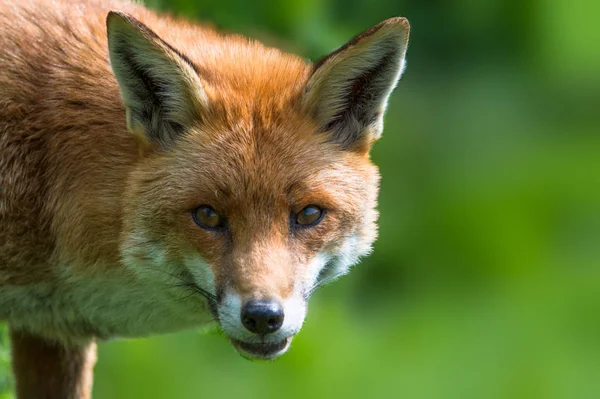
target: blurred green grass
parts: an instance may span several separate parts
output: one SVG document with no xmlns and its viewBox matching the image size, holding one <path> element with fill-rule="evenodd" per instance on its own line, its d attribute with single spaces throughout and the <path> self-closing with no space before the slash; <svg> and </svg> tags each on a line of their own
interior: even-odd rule
<svg viewBox="0 0 600 399">
<path fill-rule="evenodd" d="M 10 394 L 12 387 L 12 382 L 10 372 L 10 359 L 8 334 L 6 330 L 6 326 L 0 324 L 0 399 L 9 399 L 13 396 Z"/>
<path fill-rule="evenodd" d="M 433 399 L 469 398 L 588 399 L 600 398 L 600 119 L 598 112 L 600 104 L 600 48 L 593 18 L 600 12 L 600 3 L 591 1 L 539 0 L 535 2 L 458 0 L 454 1 L 376 0 L 365 2 L 334 0 L 255 1 L 251 6 L 240 0 L 213 2 L 147 0 L 149 6 L 215 24 L 219 28 L 244 33 L 315 60 L 371 25 L 391 16 L 408 16 L 412 27 L 407 69 L 390 103 L 383 140 L 374 147 L 373 158 L 382 172 L 380 234 L 374 253 L 345 278 L 317 293 L 311 304 L 307 322 L 287 355 L 271 364 L 257 364 L 242 360 L 221 336 L 190 331 L 147 339 L 109 342 L 101 345 L 95 385 L 95 398 L 194 398 L 200 396 L 263 398 L 399 397 Z M 0 340 L 0 393 L 6 377 L 6 356 Z"/>
</svg>

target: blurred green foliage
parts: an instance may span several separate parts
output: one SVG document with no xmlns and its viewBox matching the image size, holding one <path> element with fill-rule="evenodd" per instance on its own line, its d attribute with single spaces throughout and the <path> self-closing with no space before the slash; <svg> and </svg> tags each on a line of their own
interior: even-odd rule
<svg viewBox="0 0 600 399">
<path fill-rule="evenodd" d="M 12 384 L 10 372 L 10 364 L 9 351 L 8 334 L 6 330 L 5 326 L 0 324 L 0 399 L 7 399 L 11 398 L 10 391 L 11 393 Z"/>
<path fill-rule="evenodd" d="M 210 23 L 219 28 L 248 35 L 315 60 L 363 30 L 390 16 L 408 16 L 412 27 L 407 70 L 390 102 L 383 139 L 374 147 L 373 158 L 383 174 L 380 199 L 380 237 L 371 256 L 340 282 L 321 290 L 312 301 L 306 324 L 289 353 L 271 364 L 257 364 L 242 360 L 221 336 L 187 332 L 148 339 L 109 342 L 101 345 L 95 385 L 95 399 L 229 397 L 264 398 L 461 398 L 591 399 L 600 397 L 600 73 L 600 48 L 596 20 L 600 7 L 596 1 L 537 0 L 528 2 L 513 0 L 378 0 L 362 1 L 335 0 L 241 1 L 147 0 L 148 6 Z M 5 364 L 0 340 L 0 377 Z"/>
</svg>

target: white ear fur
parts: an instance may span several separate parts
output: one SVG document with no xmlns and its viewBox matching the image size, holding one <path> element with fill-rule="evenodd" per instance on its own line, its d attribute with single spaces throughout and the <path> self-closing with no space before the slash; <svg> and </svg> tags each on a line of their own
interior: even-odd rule
<svg viewBox="0 0 600 399">
<path fill-rule="evenodd" d="M 346 149 L 363 148 L 368 149 L 373 142 L 380 137 L 383 129 L 383 117 L 389 96 L 399 80 L 405 65 L 405 56 L 409 34 L 409 22 L 404 18 L 391 18 L 377 25 L 357 36 L 346 44 L 317 63 L 305 89 L 303 104 L 307 112 L 313 116 L 324 131 L 330 135 L 330 140 L 339 144 Z"/>
<path fill-rule="evenodd" d="M 208 101 L 201 82 L 191 62 L 165 42 L 146 26 L 127 14 L 111 10 L 107 18 L 108 45 L 111 65 L 120 87 L 122 100 L 126 108 L 127 126 L 132 133 L 144 137 L 148 141 L 163 145 L 172 141 L 190 124 L 200 119 L 201 110 L 207 107 Z"/>
</svg>

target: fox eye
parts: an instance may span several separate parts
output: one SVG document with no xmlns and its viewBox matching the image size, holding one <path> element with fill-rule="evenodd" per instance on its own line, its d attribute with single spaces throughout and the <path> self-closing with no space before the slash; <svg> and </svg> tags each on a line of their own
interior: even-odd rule
<svg viewBox="0 0 600 399">
<path fill-rule="evenodd" d="M 320 222 L 324 215 L 324 210 L 314 205 L 310 205 L 301 210 L 296 216 L 296 224 L 305 227 L 310 227 L 315 225 Z"/>
<path fill-rule="evenodd" d="M 210 230 L 220 228 L 223 224 L 223 218 L 211 207 L 207 205 L 203 205 L 193 210 L 192 214 L 193 218 L 196 224 L 202 228 Z"/>
</svg>

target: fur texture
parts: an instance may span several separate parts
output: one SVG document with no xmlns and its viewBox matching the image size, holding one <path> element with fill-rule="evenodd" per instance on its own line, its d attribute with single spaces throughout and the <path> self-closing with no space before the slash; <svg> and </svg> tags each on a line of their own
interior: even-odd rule
<svg viewBox="0 0 600 399">
<path fill-rule="evenodd" d="M 378 171 L 369 160 L 369 148 L 381 134 L 385 104 L 403 69 L 409 28 L 406 19 L 396 17 L 372 28 L 314 65 L 241 36 L 225 35 L 166 16 L 158 16 L 139 5 L 114 1 L 39 0 L 22 3 L 0 0 L 0 187 L 0 319 L 8 320 L 17 344 L 15 370 L 21 382 L 39 346 L 41 362 L 54 362 L 70 393 L 53 397 L 86 397 L 91 378 L 91 339 L 119 336 L 140 336 L 194 327 L 215 319 L 244 356 L 273 358 L 284 352 L 304 321 L 307 299 L 315 288 L 346 273 L 349 267 L 369 252 L 376 235 Z M 246 330 L 240 319 L 241 307 L 252 298 L 282 302 L 286 320 L 276 333 L 261 336 Z M 193 221 L 192 212 L 199 206 L 210 205 L 225 221 L 221 230 L 205 230 Z M 324 210 L 322 222 L 310 228 L 295 224 L 295 215 L 311 204 Z M 273 344 L 280 348 L 269 353 L 250 353 L 248 344 L 260 348 Z M 63 368 L 70 356 L 82 367 Z M 24 391 L 20 387 L 19 397 L 36 397 Z"/>
</svg>

